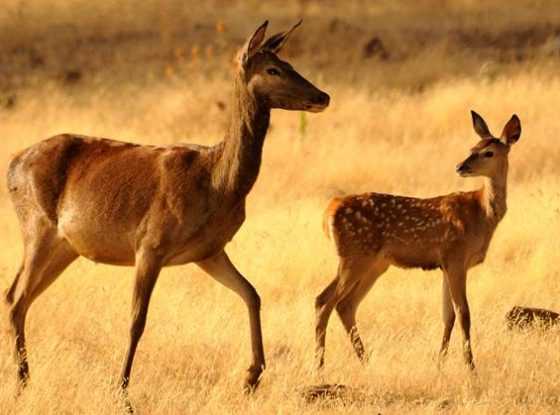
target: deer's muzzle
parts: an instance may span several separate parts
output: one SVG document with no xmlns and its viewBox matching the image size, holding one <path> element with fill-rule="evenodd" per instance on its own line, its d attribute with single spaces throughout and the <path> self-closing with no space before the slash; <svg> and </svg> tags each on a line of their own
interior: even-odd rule
<svg viewBox="0 0 560 415">
<path fill-rule="evenodd" d="M 308 110 L 312 112 L 318 112 L 322 111 L 327 108 L 330 102 L 330 97 L 328 94 L 321 91 L 315 96 L 310 100 L 310 102 Z"/>
</svg>

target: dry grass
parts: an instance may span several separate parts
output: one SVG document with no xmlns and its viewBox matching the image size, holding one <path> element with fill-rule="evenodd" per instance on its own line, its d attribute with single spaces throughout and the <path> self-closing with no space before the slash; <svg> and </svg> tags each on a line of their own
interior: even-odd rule
<svg viewBox="0 0 560 415">
<path fill-rule="evenodd" d="M 289 53 L 292 62 L 333 97 L 332 105 L 324 114 L 306 115 L 307 129 L 302 138 L 299 114 L 274 111 L 261 175 L 248 200 L 248 220 L 227 250 L 258 290 L 263 300 L 263 326 L 268 365 L 259 392 L 249 399 L 240 394 L 242 377 L 249 361 L 248 321 L 242 301 L 191 266 L 164 270 L 154 293 L 147 328 L 137 354 L 130 393 L 141 414 L 220 413 L 371 413 L 546 414 L 560 411 L 560 337 L 557 330 L 548 334 L 506 332 L 503 317 L 516 304 L 559 309 L 560 149 L 558 145 L 560 84 L 554 58 L 541 53 L 511 60 L 504 44 L 487 50 L 414 47 L 393 62 L 362 60 L 359 49 L 343 74 L 337 56 L 343 53 L 343 42 L 321 44 L 320 52 L 312 54 L 322 27 L 336 12 L 327 7 L 321 15 L 316 2 L 292 2 L 278 20 L 287 22 L 303 12 L 308 18 Z M 424 197 L 477 186 L 477 180 L 457 178 L 453 170 L 475 140 L 468 112 L 472 107 L 484 115 L 496 134 L 513 111 L 522 119 L 523 135 L 511 154 L 508 213 L 497 231 L 485 264 L 471 271 L 468 285 L 473 321 L 473 341 L 479 376 L 470 379 L 461 361 L 458 332 L 453 337 L 449 360 L 441 373 L 436 370 L 435 359 L 442 330 L 440 319 L 440 273 L 391 269 L 378 283 L 359 310 L 358 322 L 372 362 L 361 368 L 335 315 L 327 335 L 327 366 L 322 376 L 313 373 L 313 299 L 332 278 L 336 266 L 333 251 L 320 230 L 321 214 L 328 197 L 339 192 L 384 191 Z M 87 74 L 77 85 L 65 85 L 54 74 L 65 68 L 54 45 L 45 46 L 45 55 L 53 58 L 36 74 L 15 58 L 10 61 L 21 73 L 3 71 L 3 79 L 18 99 L 14 108 L 0 110 L 0 171 L 3 176 L 10 154 L 48 135 L 68 131 L 154 143 L 185 141 L 209 143 L 218 142 L 226 115 L 216 104 L 229 89 L 226 60 L 235 40 L 263 16 L 277 13 L 272 6 L 263 6 L 245 14 L 244 6 L 237 2 L 223 13 L 232 26 L 219 56 L 177 63 L 176 58 L 156 56 L 145 64 L 153 73 L 119 81 L 131 65 L 99 52 L 111 64 Z M 117 408 L 112 392 L 127 339 L 132 269 L 111 267 L 79 260 L 31 307 L 27 332 L 33 383 L 16 402 L 13 398 L 15 372 L 6 335 L 0 338 L 0 405 L 2 413 L 32 414 L 111 414 Z M 497 23 L 491 30 L 496 36 L 523 25 L 557 24 L 553 2 L 520 1 L 509 14 L 499 13 L 500 0 L 490 2 L 495 11 L 481 12 L 475 2 L 424 1 L 413 9 L 404 8 L 408 2 L 381 2 L 378 8 L 357 2 L 348 9 L 350 23 L 361 9 L 367 22 L 382 22 L 390 40 L 388 16 L 395 16 L 397 27 L 413 20 L 428 28 L 427 8 L 437 5 L 448 18 L 446 29 L 482 30 L 470 17 L 480 15 Z M 8 286 L 22 257 L 17 221 L 2 186 L 0 193 L 0 288 Z M 301 387 L 324 382 L 349 384 L 359 390 L 355 399 L 307 404 L 297 393 Z M 117 36 L 115 20 L 99 19 L 95 27 L 79 0 L 54 2 L 61 8 L 80 7 L 85 29 L 108 37 Z M 132 2 L 120 2 L 122 12 L 137 13 L 138 18 L 126 17 L 122 25 L 141 32 L 150 25 L 148 14 L 155 1 L 136 11 Z M 45 28 L 28 25 L 20 30 L 23 44 Z M 134 55 L 143 62 L 151 49 L 136 39 Z M 502 56 L 489 73 L 488 56 Z M 372 34 L 351 35 L 347 38 L 367 40 Z M 11 21 L 1 20 L 5 31 Z M 23 2 L 7 1 L 11 7 Z"/>
</svg>

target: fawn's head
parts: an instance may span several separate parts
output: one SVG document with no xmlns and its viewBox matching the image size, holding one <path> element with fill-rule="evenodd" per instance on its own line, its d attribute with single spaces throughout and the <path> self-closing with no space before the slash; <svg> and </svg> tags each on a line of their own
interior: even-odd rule
<svg viewBox="0 0 560 415">
<path fill-rule="evenodd" d="M 315 112 L 320 112 L 328 106 L 330 100 L 329 95 L 321 91 L 295 71 L 290 64 L 278 58 L 277 54 L 282 48 L 291 34 L 301 23 L 301 20 L 289 30 L 272 36 L 268 40 L 264 41 L 268 21 L 265 21 L 248 40 L 238 55 L 238 69 L 242 80 L 245 84 L 248 91 L 271 108 L 279 108 L 289 110 L 301 110 Z"/>
<path fill-rule="evenodd" d="M 482 138 L 470 151 L 469 157 L 459 164 L 456 169 L 459 175 L 463 177 L 473 177 L 478 176 L 493 177 L 507 168 L 509 151 L 512 145 L 516 143 L 519 139 L 521 134 L 521 126 L 519 118 L 514 114 L 504 127 L 500 138 L 496 138 L 491 134 L 487 125 L 483 118 L 475 112 L 471 110 L 474 131 Z"/>
</svg>

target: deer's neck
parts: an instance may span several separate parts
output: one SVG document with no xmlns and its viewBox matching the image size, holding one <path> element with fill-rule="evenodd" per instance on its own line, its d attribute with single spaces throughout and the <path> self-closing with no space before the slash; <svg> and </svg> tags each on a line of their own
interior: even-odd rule
<svg viewBox="0 0 560 415">
<path fill-rule="evenodd" d="M 485 178 L 484 187 L 480 190 L 481 194 L 481 203 L 486 215 L 493 223 L 497 224 L 505 215 L 507 208 L 507 204 L 506 200 L 507 196 L 507 177 L 508 169 L 506 164 L 500 173 L 494 177 Z"/>
<path fill-rule="evenodd" d="M 216 186 L 223 194 L 237 198 L 244 198 L 252 188 L 257 178 L 261 164 L 262 150 L 270 119 L 270 110 L 266 105 L 248 91 L 241 78 L 236 78 L 234 92 L 230 104 L 231 111 L 229 124 L 222 147 L 223 150 L 214 170 L 214 181 Z"/>
</svg>

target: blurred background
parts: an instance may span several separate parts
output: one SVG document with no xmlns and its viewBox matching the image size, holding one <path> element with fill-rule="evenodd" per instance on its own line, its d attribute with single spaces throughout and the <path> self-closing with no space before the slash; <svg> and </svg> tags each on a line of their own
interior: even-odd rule
<svg viewBox="0 0 560 415">
<path fill-rule="evenodd" d="M 233 261 L 257 288 L 263 301 L 263 327 L 269 366 L 258 395 L 248 401 L 238 393 L 249 358 L 248 322 L 243 302 L 192 266 L 164 270 L 154 294 L 147 328 L 136 357 L 131 396 L 144 413 L 361 413 L 365 410 L 386 413 L 559 413 L 559 335 L 505 332 L 502 316 L 516 303 L 559 310 L 560 274 L 560 148 L 558 144 L 560 93 L 560 3 L 556 0 L 371 0 L 195 1 L 178 0 L 108 1 L 64 0 L 3 0 L 0 11 L 0 174 L 5 175 L 8 161 L 17 151 L 54 134 L 70 132 L 156 145 L 183 142 L 214 144 L 221 140 L 228 116 L 234 55 L 244 40 L 267 18 L 270 34 L 285 30 L 303 17 L 303 24 L 292 36 L 281 56 L 331 97 L 331 106 L 321 114 L 273 111 L 260 177 L 248 200 L 247 221 L 228 248 Z M 440 321 L 440 272 L 389 270 L 361 305 L 357 321 L 373 363 L 363 369 L 357 362 L 335 314 L 329 328 L 326 372 L 320 376 L 313 372 L 313 298 L 331 281 L 337 266 L 333 248 L 321 232 L 321 215 L 331 195 L 375 191 L 425 197 L 478 187 L 478 180 L 458 178 L 453 169 L 476 141 L 469 114 L 472 108 L 484 116 L 495 136 L 514 112 L 521 118 L 523 133 L 510 155 L 509 210 L 495 236 L 485 264 L 471 271 L 469 281 L 475 358 L 479 368 L 478 379 L 466 382 L 458 333 L 454 335 L 447 369 L 438 373 L 434 363 L 442 329 Z M 30 308 L 28 338 L 33 384 L 17 402 L 12 399 L 15 376 L 6 335 L 0 339 L 0 406 L 10 413 L 114 413 L 115 405 L 110 386 L 117 376 L 127 338 L 132 269 L 97 265 L 80 259 Z M 4 185 L 0 188 L 0 290 L 9 285 L 21 259 L 20 230 Z M 320 382 L 342 382 L 362 389 L 363 397 L 349 403 L 307 404 L 298 397 L 297 388 Z"/>
<path fill-rule="evenodd" d="M 145 82 L 184 79 L 204 73 L 208 76 L 216 69 L 228 64 L 232 55 L 253 28 L 264 19 L 270 19 L 273 29 L 282 29 L 299 17 L 305 20 L 304 30 L 292 41 L 286 53 L 325 77 L 343 82 L 363 82 L 364 86 L 377 81 L 376 87 L 405 88 L 419 92 L 435 81 L 463 76 L 484 75 L 490 77 L 515 69 L 531 60 L 547 61 L 560 52 L 559 6 L 554 0 L 519 0 L 510 4 L 500 0 L 477 1 L 473 0 L 366 1 L 354 0 L 343 3 L 329 0 L 237 1 L 212 0 L 199 4 L 175 0 L 116 1 L 54 0 L 46 1 L 4 0 L 0 18 L 2 89 L 30 87 L 52 80 L 91 87 L 102 81 L 111 81 L 123 86 Z"/>
</svg>

